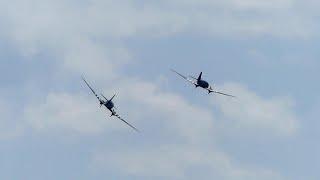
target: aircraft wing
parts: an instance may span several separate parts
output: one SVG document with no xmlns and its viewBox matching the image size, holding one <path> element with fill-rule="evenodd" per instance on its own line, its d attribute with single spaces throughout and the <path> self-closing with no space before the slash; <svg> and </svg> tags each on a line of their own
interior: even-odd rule
<svg viewBox="0 0 320 180">
<path fill-rule="evenodd" d="M 235 98 L 237 97 L 229 94 L 228 94 L 213 90 L 211 87 L 207 88 L 207 89 L 210 93 L 214 93 L 226 96 Z"/>
<path fill-rule="evenodd" d="M 193 84 L 194 85 L 198 86 L 197 82 L 187 77 L 172 69 L 170 70 L 172 71 L 187 81 Z"/>
<path fill-rule="evenodd" d="M 89 84 L 86 80 L 82 77 L 83 80 L 90 89 L 92 92 L 101 103 L 102 101 L 100 98 Z"/>
<path fill-rule="evenodd" d="M 141 132 L 139 130 L 129 123 L 123 119 L 118 115 L 115 115 L 118 119 L 125 123 L 133 129 L 138 132 Z"/>
<path fill-rule="evenodd" d="M 140 131 L 128 122 L 126 121 L 122 118 L 121 117 L 121 116 L 117 114 L 114 110 L 110 111 L 112 112 L 112 116 L 115 116 L 116 117 L 123 122 L 129 126 L 137 132 L 141 132 Z"/>
</svg>

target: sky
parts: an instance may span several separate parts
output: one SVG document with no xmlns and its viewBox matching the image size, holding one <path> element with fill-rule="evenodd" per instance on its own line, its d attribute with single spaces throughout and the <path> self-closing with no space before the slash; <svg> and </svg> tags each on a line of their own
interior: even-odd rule
<svg viewBox="0 0 320 180">
<path fill-rule="evenodd" d="M 21 180 L 71 180 L 103 179 L 146 180 L 196 180 L 200 179 L 241 180 L 318 180 L 320 161 L 318 140 L 320 123 L 317 118 L 320 104 L 318 77 L 320 65 L 319 56 L 319 2 L 314 0 L 163 0 L 134 0 L 0 0 L 0 155 L 0 179 Z M 115 103 L 121 116 L 140 129 L 141 133 L 136 133 L 115 118 L 110 118 L 108 110 L 100 109 L 97 101 L 82 81 L 81 76 L 85 77 L 98 92 L 110 97 L 116 93 Z M 171 72 L 170 67 L 184 74 L 196 76 L 203 71 L 203 77 L 211 83 L 215 89 L 236 95 L 236 99 L 214 95 L 193 87 Z"/>
</svg>

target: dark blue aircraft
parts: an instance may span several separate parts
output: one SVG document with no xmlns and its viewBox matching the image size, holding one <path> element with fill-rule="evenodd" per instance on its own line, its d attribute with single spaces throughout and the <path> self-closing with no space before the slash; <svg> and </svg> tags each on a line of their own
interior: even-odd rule
<svg viewBox="0 0 320 180">
<path fill-rule="evenodd" d="M 231 97 L 235 97 L 235 96 L 227 94 L 213 90 L 213 89 L 209 84 L 208 82 L 202 79 L 202 71 L 200 74 L 197 78 L 190 76 L 190 78 L 187 77 L 172 69 L 171 70 L 180 76 L 184 79 L 193 84 L 196 88 L 199 87 L 200 87 L 208 91 L 208 94 L 213 93 L 214 93 L 227 96 Z"/>
<path fill-rule="evenodd" d="M 113 100 L 116 95 L 114 95 L 109 101 L 102 93 L 101 95 L 104 99 L 104 100 L 99 97 L 96 93 L 91 87 L 86 80 L 82 77 L 83 80 L 90 89 L 92 92 L 96 97 L 99 101 L 100 105 L 101 108 L 103 104 L 111 113 L 111 117 L 114 116 L 116 117 L 125 123 L 132 128 L 138 132 L 139 132 L 139 130 L 133 126 L 123 119 L 116 113 L 115 108 L 113 101 Z"/>
</svg>

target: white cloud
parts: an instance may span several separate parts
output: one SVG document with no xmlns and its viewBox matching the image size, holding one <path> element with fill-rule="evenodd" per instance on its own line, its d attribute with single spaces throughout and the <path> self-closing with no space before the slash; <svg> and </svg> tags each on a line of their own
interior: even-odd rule
<svg viewBox="0 0 320 180">
<path fill-rule="evenodd" d="M 4 98 L 0 97 L 0 140 L 6 140 L 18 137 L 24 133 L 24 125 L 19 116 L 18 115 L 19 110 L 15 111 L 14 110 L 14 109 L 10 102 L 6 101 Z"/>
<path fill-rule="evenodd" d="M 150 179 L 150 178 L 171 179 L 202 179 L 215 178 L 229 180 L 252 180 L 259 179 L 266 180 L 273 179 L 282 180 L 286 178 L 278 174 L 276 171 L 243 164 L 232 159 L 226 154 L 220 151 L 215 142 L 221 133 L 227 133 L 227 129 L 219 130 L 217 124 L 225 123 L 233 132 L 234 136 L 238 136 L 245 133 L 250 132 L 260 133 L 262 131 L 264 135 L 268 136 L 276 133 L 280 136 L 285 135 L 291 135 L 296 132 L 297 124 L 297 120 L 292 111 L 290 104 L 280 98 L 273 100 L 265 100 L 239 85 L 227 85 L 222 89 L 227 89 L 238 93 L 238 95 L 242 98 L 236 101 L 225 97 L 215 98 L 215 101 L 223 112 L 224 117 L 220 119 L 214 118 L 210 110 L 192 105 L 179 96 L 169 93 L 163 92 L 157 85 L 150 83 L 137 80 L 124 81 L 120 86 L 122 87 L 120 92 L 121 96 L 130 107 L 126 107 L 131 118 L 139 124 L 143 124 L 147 128 L 145 134 L 153 139 L 150 146 L 140 145 L 125 145 L 122 151 L 116 151 L 111 150 L 97 151 L 94 155 L 93 168 L 103 171 L 110 171 L 124 175 Z M 159 131 L 163 134 L 168 134 L 170 138 L 165 141 L 161 140 L 158 144 L 153 144 L 157 137 L 151 135 L 149 129 L 155 134 Z M 228 123 L 229 119 L 233 122 Z M 144 142 L 149 140 L 145 139 Z"/>
<path fill-rule="evenodd" d="M 243 1 L 230 0 L 226 2 L 218 1 L 189 1 L 185 3 L 180 1 L 165 2 L 160 6 L 150 3 L 140 6 L 129 1 L 101 0 L 83 2 L 74 7 L 73 1 L 34 0 L 32 1 L 10 1 L 6 6 L 2 6 L 1 19 L 5 22 L 10 41 L 16 43 L 20 51 L 26 55 L 32 57 L 40 52 L 48 52 L 60 65 L 56 71 L 63 74 L 73 72 L 87 75 L 98 81 L 103 79 L 106 83 L 116 79 L 113 83 L 114 92 L 119 92 L 120 97 L 115 100 L 119 103 L 120 114 L 125 117 L 129 117 L 128 121 L 150 134 L 150 131 L 171 135 L 169 142 L 161 142 L 158 146 L 163 148 L 151 148 L 144 146 L 136 151 L 123 151 L 115 152 L 99 150 L 95 157 L 95 164 L 100 167 L 105 165 L 121 173 L 143 176 L 165 176 L 171 178 L 187 178 L 188 171 L 193 168 L 204 168 L 207 174 L 201 175 L 205 178 L 211 175 L 229 180 L 274 179 L 283 179 L 273 171 L 256 168 L 243 168 L 242 164 L 238 165 L 226 154 L 220 152 L 218 148 L 214 146 L 217 120 L 212 111 L 207 108 L 193 105 L 185 99 L 173 93 L 166 92 L 154 83 L 132 78 L 125 80 L 119 72 L 120 68 L 131 60 L 130 53 L 122 46 L 123 38 L 142 36 L 147 37 L 160 36 L 166 36 L 181 32 L 193 32 L 217 36 L 261 35 L 286 36 L 304 36 L 309 34 L 309 27 L 304 26 L 304 17 L 292 16 L 291 1 L 276 2 L 283 7 L 274 11 L 269 2 L 249 0 Z M 127 127 L 118 121 L 107 121 L 107 113 L 98 109 L 93 96 L 89 95 L 89 90 L 88 95 L 85 99 L 82 94 L 49 92 L 44 102 L 36 102 L 26 107 L 25 114 L 27 121 L 33 129 L 45 133 L 58 132 L 83 134 L 87 135 L 107 132 L 112 135 L 113 130 L 129 131 Z M 241 99 L 237 102 L 219 98 L 217 103 L 226 118 L 232 121 L 233 126 L 238 128 L 238 134 L 257 128 L 266 132 L 266 134 L 276 133 L 290 135 L 296 131 L 297 125 L 297 119 L 292 111 L 290 102 L 285 99 L 266 100 L 239 86 L 225 86 L 226 89 L 237 93 Z M 110 159 L 117 164 L 105 164 L 107 159 Z M 96 89 L 111 89 L 108 84 L 101 88 Z M 146 139 L 143 143 L 152 143 Z M 169 143 L 180 144 L 174 146 Z"/>
<path fill-rule="evenodd" d="M 291 38 L 312 36 L 316 30 L 311 15 L 303 10 L 297 2 L 292 0 L 271 1 L 255 0 L 231 0 L 223 1 L 219 0 L 183 1 L 179 0 L 158 2 L 146 2 L 142 5 L 136 2 L 128 1 L 119 1 L 111 0 L 103 1 L 99 0 L 93 1 L 87 1 L 80 3 L 75 6 L 72 1 L 33 0 L 31 1 L 11 1 L 2 6 L 2 11 L 0 19 L 6 33 L 10 39 L 16 42 L 26 54 L 30 54 L 37 53 L 39 47 L 47 47 L 52 49 L 63 48 L 66 46 L 73 46 L 77 43 L 87 43 L 87 40 L 103 39 L 114 44 L 117 40 L 129 37 L 144 36 L 142 37 L 166 36 L 182 32 L 192 32 L 214 36 L 238 37 L 249 36 L 260 36 L 269 35 L 279 37 L 287 37 Z"/>
<path fill-rule="evenodd" d="M 286 10 L 291 9 L 295 2 L 295 0 L 272 0 L 268 1 L 260 0 L 227 0 L 226 2 L 231 5 L 238 9 L 247 10 L 249 9 L 254 10 L 259 10 L 263 11 L 264 10 Z"/>
<path fill-rule="evenodd" d="M 202 147 L 187 146 L 183 145 L 179 146 L 162 146 L 160 145 L 156 148 L 148 148 L 133 150 L 123 150 L 119 152 L 105 151 L 97 152 L 92 163 L 93 168 L 116 172 L 126 176 L 150 179 L 176 179 L 174 180 L 183 179 L 189 180 L 196 179 L 212 179 L 235 180 L 257 180 L 255 179 L 267 180 L 272 179 L 277 180 L 281 180 L 285 179 L 275 172 L 269 170 L 245 167 L 238 167 L 231 161 L 227 155 L 214 148 L 206 149 Z"/>
<path fill-rule="evenodd" d="M 26 119 L 33 129 L 44 133 L 51 132 L 59 132 L 83 134 L 96 134 L 105 131 L 107 127 L 111 130 L 112 129 L 117 129 L 117 125 L 111 121 L 109 122 L 107 118 L 109 113 L 103 109 L 98 109 L 98 103 L 96 103 L 94 98 L 86 98 L 82 95 L 73 95 L 65 93 L 60 94 L 58 93 L 50 93 L 46 98 L 45 102 L 37 104 L 29 105 L 25 111 L 25 115 Z"/>
<path fill-rule="evenodd" d="M 125 81 L 119 86 L 119 93 L 124 100 L 128 103 L 127 108 L 130 114 L 136 111 L 139 112 L 143 109 L 143 114 L 140 113 L 134 118 L 138 120 L 141 119 L 149 120 L 156 119 L 161 122 L 164 128 L 172 133 L 177 131 L 176 135 L 186 138 L 193 142 L 200 141 L 205 141 L 209 139 L 208 136 L 213 129 L 214 123 L 214 119 L 212 113 L 207 109 L 193 105 L 180 96 L 169 92 L 165 92 L 157 85 L 150 82 L 146 82 L 139 80 L 131 80 Z"/>
<path fill-rule="evenodd" d="M 228 154 L 221 152 L 215 144 L 217 137 L 216 126 L 217 120 L 208 109 L 193 105 L 178 95 L 163 91 L 158 85 L 137 79 L 131 79 L 118 82 L 115 87 L 120 89 L 116 102 L 123 115 L 128 115 L 131 122 L 142 130 L 141 143 L 123 145 L 120 151 L 107 148 L 105 150 L 97 149 L 93 155 L 93 168 L 100 172 L 109 171 L 127 176 L 135 176 L 143 178 L 186 179 L 193 179 L 213 177 L 228 180 L 240 180 L 271 179 L 284 180 L 276 171 L 243 164 L 230 158 Z M 89 100 L 80 95 L 56 94 L 49 94 L 44 104 L 35 105 L 28 109 L 26 113 L 30 123 L 35 129 L 46 132 L 58 129 L 82 134 L 93 134 L 107 132 L 112 136 L 112 130 L 132 132 L 120 122 L 105 121 L 106 114 L 96 111 L 97 105 L 93 97 Z M 295 131 L 283 129 L 283 125 L 291 119 L 280 119 L 287 116 L 288 107 L 277 100 L 271 101 L 264 100 L 239 85 L 228 85 L 223 88 L 237 92 L 244 100 L 240 103 L 235 103 L 232 113 L 226 110 L 235 102 L 227 98 L 215 98 L 224 114 L 228 118 L 238 117 L 232 123 L 239 128 L 236 135 L 241 134 L 249 130 L 253 130 L 257 128 L 270 134 L 276 132 L 293 134 Z M 157 137 L 151 134 L 159 132 L 171 139 L 151 139 Z M 273 112 L 272 119 L 267 115 Z M 229 119 L 221 119 L 226 122 Z"/>
<path fill-rule="evenodd" d="M 213 97 L 212 102 L 216 104 L 223 113 L 223 117 L 228 121 L 228 127 L 232 131 L 236 131 L 249 132 L 273 134 L 282 135 L 289 135 L 295 134 L 299 127 L 299 122 L 297 117 L 294 111 L 294 103 L 290 98 L 282 97 L 265 99 L 259 96 L 244 86 L 239 84 L 228 84 L 220 88 L 226 91 L 230 91 L 237 94 L 238 98 L 233 100 L 228 98 L 222 97 Z"/>
<path fill-rule="evenodd" d="M 126 49 L 119 47 L 113 47 L 105 46 L 101 44 L 94 43 L 91 41 L 79 41 L 79 43 L 74 43 L 72 46 L 64 48 L 61 59 L 57 62 L 62 62 L 61 69 L 62 67 L 61 73 L 66 72 L 73 72 L 78 75 L 80 74 L 85 75 L 89 75 L 90 78 L 95 79 L 113 80 L 119 76 L 117 73 L 118 69 L 129 63 L 130 56 Z"/>
<path fill-rule="evenodd" d="M 110 97 L 112 92 L 117 92 L 119 96 L 115 98 L 116 105 L 119 107 L 118 111 L 122 117 L 130 117 L 128 121 L 141 126 L 152 125 L 151 121 L 156 121 L 164 126 L 159 128 L 165 128 L 172 133 L 177 131 L 179 136 L 193 141 L 202 140 L 212 130 L 213 124 L 212 115 L 208 110 L 189 104 L 186 100 L 179 96 L 168 92 L 163 92 L 157 85 L 139 80 L 130 79 L 123 81 L 119 81 L 119 83 L 112 84 L 120 90 L 109 90 L 105 95 Z M 69 129 L 79 133 L 100 133 L 105 131 L 105 128 L 112 129 L 116 125 L 109 125 L 103 122 L 107 119 L 108 111 L 104 109 L 103 112 L 97 110 L 97 103 L 93 95 L 91 96 L 89 89 L 86 88 L 88 93 L 88 99 L 79 94 L 61 93 L 50 93 L 44 102 L 38 102 L 38 104 L 34 104 L 27 108 L 25 113 L 29 123 L 36 129 L 46 131 L 55 128 Z M 199 114 L 201 114 L 201 121 L 199 121 Z M 95 91 L 99 92 L 97 87 Z"/>
<path fill-rule="evenodd" d="M 272 0 L 268 1 L 260 0 L 170 0 L 172 1 L 167 1 L 167 3 L 173 3 L 177 6 L 181 6 L 186 5 L 191 6 L 189 5 L 201 7 L 206 6 L 212 8 L 218 8 L 225 7 L 225 9 L 236 10 L 243 10 L 241 11 L 248 10 L 265 10 L 286 9 L 290 9 L 294 3 L 296 1 L 292 0 Z"/>
</svg>

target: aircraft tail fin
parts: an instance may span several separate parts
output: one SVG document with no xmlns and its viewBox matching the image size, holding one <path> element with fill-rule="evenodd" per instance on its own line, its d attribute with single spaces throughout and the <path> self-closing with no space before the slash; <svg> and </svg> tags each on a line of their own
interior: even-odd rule
<svg viewBox="0 0 320 180">
<path fill-rule="evenodd" d="M 204 73 L 201 72 L 197 80 L 198 80 L 198 81 L 202 79 L 202 74 Z"/>
<path fill-rule="evenodd" d="M 109 100 L 111 101 L 115 98 L 116 94 Z"/>
</svg>

